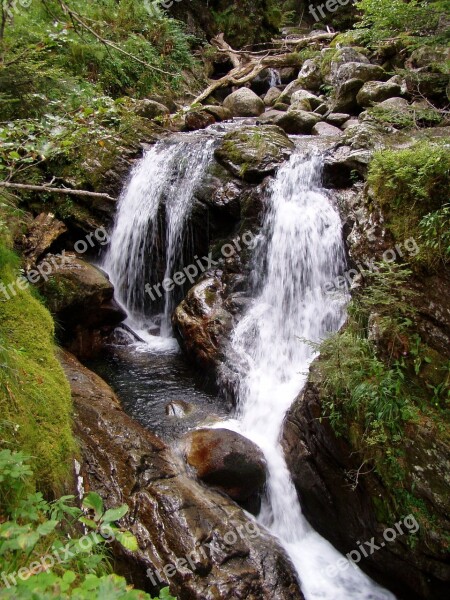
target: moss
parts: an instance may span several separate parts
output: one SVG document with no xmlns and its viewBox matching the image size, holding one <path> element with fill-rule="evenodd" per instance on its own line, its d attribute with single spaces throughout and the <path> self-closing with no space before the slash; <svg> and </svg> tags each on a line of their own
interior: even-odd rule
<svg viewBox="0 0 450 600">
<path fill-rule="evenodd" d="M 13 283 L 15 295 L 11 291 L 9 299 L 0 291 L 0 360 L 2 367 L 0 374 L 0 444 L 19 449 L 32 456 L 32 467 L 35 474 L 36 484 L 43 491 L 57 493 L 62 490 L 69 474 L 71 457 L 75 454 L 76 448 L 71 429 L 72 406 L 70 388 L 63 371 L 55 356 L 54 325 L 49 313 L 28 289 L 20 290 L 15 283 L 18 276 L 16 260 L 7 249 L 7 241 L 5 234 L 0 241 L 0 253 L 3 257 L 8 256 L 8 261 L 3 261 L 0 270 L 0 281 L 6 285 Z"/>
<path fill-rule="evenodd" d="M 368 114 L 378 123 L 390 125 L 400 128 L 427 127 L 438 126 L 443 120 L 443 116 L 439 111 L 432 109 L 415 109 L 411 107 L 407 110 L 386 109 L 378 106 L 368 109 Z"/>
</svg>

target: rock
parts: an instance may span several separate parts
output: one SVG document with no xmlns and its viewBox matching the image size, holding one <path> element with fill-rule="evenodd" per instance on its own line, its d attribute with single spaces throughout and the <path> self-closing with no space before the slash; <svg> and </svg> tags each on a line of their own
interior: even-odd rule
<svg viewBox="0 0 450 600">
<path fill-rule="evenodd" d="M 314 91 L 318 91 L 320 88 L 323 82 L 320 66 L 320 62 L 316 59 L 307 59 L 303 64 L 297 79 L 298 82 L 302 88 L 307 90 Z"/>
<path fill-rule="evenodd" d="M 313 110 L 319 107 L 322 103 L 321 99 L 316 96 L 310 92 L 305 90 L 299 90 L 294 92 L 291 98 L 291 107 L 295 107 L 298 104 L 305 101 L 308 103 Z"/>
<path fill-rule="evenodd" d="M 113 545 L 115 571 L 126 576 L 129 582 L 155 596 L 160 588 L 169 585 L 173 596 L 195 600 L 215 600 L 218 588 L 222 600 L 234 600 L 239 597 L 251 600 L 304 600 L 293 567 L 276 540 L 249 518 L 231 499 L 200 484 L 187 474 L 185 464 L 169 447 L 123 412 L 113 392 L 101 379 L 85 368 L 72 356 L 64 352 L 60 359 L 71 387 L 75 412 L 74 427 L 81 454 L 78 484 L 83 492 L 94 491 L 102 496 L 108 509 L 127 503 L 129 510 L 120 523 L 137 537 L 139 550 L 131 553 L 118 544 Z"/>
<path fill-rule="evenodd" d="M 275 110 L 286 112 L 289 108 L 289 104 L 277 101 L 274 105 L 273 108 Z"/>
<path fill-rule="evenodd" d="M 278 99 L 281 94 L 281 90 L 276 87 L 271 87 L 265 95 L 264 98 L 264 102 L 266 106 L 273 106 Z"/>
<path fill-rule="evenodd" d="M 338 136 L 342 134 L 342 131 L 338 128 L 334 126 L 324 122 L 318 122 L 312 129 L 312 134 L 322 136 Z"/>
<path fill-rule="evenodd" d="M 223 104 L 225 108 L 229 109 L 233 116 L 240 117 L 248 117 L 259 116 L 264 112 L 265 108 L 264 102 L 253 92 L 247 88 L 240 88 L 225 98 Z"/>
<path fill-rule="evenodd" d="M 65 253 L 61 256 L 50 256 L 46 258 L 46 262 L 54 266 L 49 275 L 38 283 L 39 292 L 46 298 L 46 303 L 53 315 L 59 328 L 59 336 L 64 345 L 79 356 L 88 357 L 97 349 L 101 341 L 101 335 L 108 335 L 113 328 L 127 318 L 125 313 L 114 300 L 114 287 L 103 272 L 94 266 L 78 258 L 73 253 Z"/>
<path fill-rule="evenodd" d="M 169 109 L 164 105 L 154 100 L 144 99 L 138 102 L 135 109 L 136 114 L 140 116 L 151 120 L 158 117 L 163 117 L 169 115 L 170 113 Z"/>
<path fill-rule="evenodd" d="M 352 127 L 359 126 L 359 120 L 356 118 L 351 118 L 343 124 L 341 128 L 345 131 L 346 130 Z"/>
<path fill-rule="evenodd" d="M 443 104 L 447 104 L 449 99 L 449 91 L 450 75 L 442 73 L 432 73 L 426 72 L 412 71 L 405 74 L 405 79 L 408 92 L 413 96 L 420 95 Z"/>
<path fill-rule="evenodd" d="M 204 105 L 202 110 L 212 115 L 216 121 L 226 121 L 231 119 L 232 117 L 231 111 L 226 108 L 222 106 L 208 105 Z"/>
<path fill-rule="evenodd" d="M 192 131 L 196 130 L 203 129 L 215 123 L 216 120 L 210 111 L 202 110 L 196 110 L 190 111 L 185 115 L 185 129 L 188 131 Z"/>
<path fill-rule="evenodd" d="M 297 69 L 293 67 L 285 67 L 280 69 L 279 68 L 279 72 L 281 83 L 283 84 L 287 84 L 291 82 L 297 77 L 298 69 Z"/>
<path fill-rule="evenodd" d="M 358 110 L 358 104 L 356 98 L 359 91 L 365 83 L 360 79 L 351 79 L 340 85 L 336 92 L 336 96 L 333 102 L 332 112 L 347 112 L 352 113 Z"/>
<path fill-rule="evenodd" d="M 186 297 L 176 309 L 172 319 L 175 334 L 182 348 L 190 360 L 210 373 L 216 373 L 225 358 L 225 343 L 233 323 L 231 314 L 223 308 L 224 285 L 217 275 L 212 275 L 194 286 L 188 293 Z"/>
<path fill-rule="evenodd" d="M 321 103 L 313 112 L 316 114 L 318 114 L 322 116 L 326 115 L 329 111 L 329 108 L 327 104 L 325 103 Z"/>
<path fill-rule="evenodd" d="M 266 176 L 274 172 L 281 163 L 288 159 L 294 148 L 294 145 L 280 128 L 272 125 L 246 126 L 225 135 L 220 145 L 215 151 L 215 158 L 234 175 L 248 181 L 255 182 L 260 181 Z"/>
<path fill-rule="evenodd" d="M 355 126 L 345 128 L 345 134 L 343 143 L 352 147 L 352 149 L 361 149 L 368 150 L 379 149 L 385 146 L 385 137 L 386 133 L 383 127 L 371 122 L 358 122 Z"/>
<path fill-rule="evenodd" d="M 363 63 L 351 62 L 340 66 L 336 74 L 335 81 L 335 85 L 338 87 L 349 80 L 354 79 L 362 80 L 365 83 L 369 81 L 379 80 L 383 79 L 385 73 L 381 66 Z"/>
<path fill-rule="evenodd" d="M 340 145 L 325 154 L 323 170 L 324 187 L 339 188 L 348 188 L 353 185 L 352 174 L 356 171 L 364 178 L 366 177 L 369 164 L 373 154 L 373 151 L 362 149 L 352 149 L 350 146 Z"/>
<path fill-rule="evenodd" d="M 179 418 L 183 418 L 189 414 L 194 410 L 193 405 L 189 403 L 182 400 L 176 400 L 172 401 L 166 405 L 165 410 L 167 415 Z"/>
<path fill-rule="evenodd" d="M 335 51 L 330 49 L 326 52 L 333 53 L 331 62 L 329 75 L 326 75 L 326 79 L 334 85 L 342 83 L 342 79 L 338 77 L 338 72 L 341 66 L 347 63 L 370 64 L 370 62 L 366 56 L 351 47 L 343 47 Z"/>
<path fill-rule="evenodd" d="M 275 110 L 276 109 L 272 109 L 267 111 L 258 119 L 257 123 L 268 124 L 277 124 L 278 120 L 283 116 L 285 115 L 285 111 Z"/>
<path fill-rule="evenodd" d="M 293 94 L 297 91 L 303 90 L 304 88 L 303 83 L 297 80 L 290 83 L 284 90 L 280 95 L 276 103 L 285 103 L 289 105 L 291 101 Z"/>
<path fill-rule="evenodd" d="M 287 462 L 300 498 L 304 514 L 315 529 L 343 553 L 355 548 L 355 540 L 380 540 L 384 531 L 392 527 L 405 516 L 397 507 L 395 486 L 385 486 L 376 469 L 369 469 L 351 485 L 348 477 L 361 469 L 361 456 L 348 438 L 342 436 L 336 437 L 328 418 L 322 418 L 324 414 L 320 394 L 320 359 L 313 368 L 313 374 L 303 393 L 297 399 L 288 413 L 283 434 L 283 444 Z M 402 448 L 402 486 L 412 484 L 417 505 L 421 505 L 427 514 L 432 514 L 443 525 L 439 534 L 436 525 L 428 527 L 410 542 L 407 535 L 400 535 L 378 552 L 369 553 L 357 565 L 375 579 L 401 597 L 417 600 L 443 600 L 447 597 L 450 572 L 442 539 L 448 520 L 444 522 L 446 485 L 441 475 L 449 470 L 445 466 L 450 450 L 433 419 L 422 417 L 414 423 L 410 422 Z M 358 434 L 352 423 L 353 438 Z"/>
<path fill-rule="evenodd" d="M 195 470 L 197 477 L 205 483 L 222 491 L 245 507 L 259 503 L 254 501 L 261 495 L 266 479 L 266 462 L 262 451 L 252 442 L 243 436 L 230 430 L 222 429 L 198 429 L 186 435 L 186 459 L 189 465 Z"/>
<path fill-rule="evenodd" d="M 409 110 L 409 106 L 408 101 L 403 98 L 397 97 L 393 97 L 380 102 L 377 106 L 382 109 L 400 111 L 400 112 Z"/>
<path fill-rule="evenodd" d="M 24 269 L 28 271 L 36 266 L 36 262 L 45 254 L 49 252 L 55 241 L 68 231 L 66 225 L 62 222 L 55 218 L 55 215 L 51 213 L 40 213 L 29 225 L 21 241 L 21 245 L 25 259 Z"/>
<path fill-rule="evenodd" d="M 401 92 L 401 88 L 398 84 L 394 83 L 374 81 L 369 81 L 364 84 L 358 93 L 356 99 L 359 105 L 363 107 L 368 107 L 378 102 L 382 102 L 390 98 L 398 96 Z"/>
<path fill-rule="evenodd" d="M 300 134 L 310 134 L 314 125 L 320 121 L 321 117 L 313 113 L 300 110 L 292 110 L 287 113 L 276 122 L 286 133 L 295 135 Z"/>
<path fill-rule="evenodd" d="M 405 62 L 405 66 L 410 69 L 424 68 L 428 70 L 433 70 L 434 65 L 444 65 L 446 61 L 450 61 L 450 50 L 448 47 L 438 46 L 433 44 L 433 46 L 422 46 L 413 51 L 409 59 Z"/>
<path fill-rule="evenodd" d="M 326 121 L 332 125 L 339 127 L 341 126 L 350 119 L 350 115 L 345 113 L 331 113 L 326 117 Z"/>
</svg>

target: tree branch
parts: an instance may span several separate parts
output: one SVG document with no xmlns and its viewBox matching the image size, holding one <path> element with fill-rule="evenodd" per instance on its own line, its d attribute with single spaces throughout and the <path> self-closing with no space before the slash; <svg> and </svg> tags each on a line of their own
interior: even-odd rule
<svg viewBox="0 0 450 600">
<path fill-rule="evenodd" d="M 25 184 L 20 184 L 5 182 L 0 182 L 0 187 L 22 190 L 39 192 L 44 193 L 54 193 L 59 194 L 97 198 L 103 198 L 114 202 L 117 200 L 105 193 L 90 192 L 90 191 L 48 187 L 44 185 L 41 186 Z"/>
</svg>

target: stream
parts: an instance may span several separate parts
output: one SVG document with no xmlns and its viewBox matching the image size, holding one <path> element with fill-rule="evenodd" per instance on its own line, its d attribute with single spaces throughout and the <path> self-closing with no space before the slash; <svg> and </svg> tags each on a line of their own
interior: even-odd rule
<svg viewBox="0 0 450 600">
<path fill-rule="evenodd" d="M 234 391 L 238 406 L 232 418 L 214 394 L 205 391 L 202 380 L 184 360 L 171 333 L 170 315 L 186 291 L 180 288 L 169 291 L 152 303 L 144 285 L 161 281 L 192 260 L 190 241 L 193 232 L 187 227 L 195 191 L 213 158 L 214 149 L 226 127 L 171 137 L 154 145 L 136 166 L 120 200 L 110 246 L 103 265 L 116 289 L 116 298 L 129 315 L 125 325 L 140 338 L 114 346 L 108 354 L 89 365 L 113 386 L 128 413 L 145 426 L 166 439 L 173 440 L 186 430 L 206 423 L 236 430 L 254 442 L 263 450 L 268 466 L 268 486 L 258 520 L 278 538 L 295 565 L 306 600 L 387 600 L 395 597 L 376 584 L 356 566 L 348 564 L 331 577 L 326 570 L 344 557 L 312 528 L 304 517 L 279 441 L 284 416 L 304 384 L 309 366 L 316 355 L 314 344 L 339 328 L 345 319 L 346 294 L 331 296 L 324 291 L 324 285 L 345 270 L 345 255 L 340 217 L 321 185 L 322 153 L 300 146 L 279 170 L 271 185 L 269 208 L 253 258 L 252 302 L 233 332 L 229 357 L 238 376 Z M 166 412 L 168 403 L 181 400 L 189 403 L 189 412 L 181 419 Z"/>
</svg>

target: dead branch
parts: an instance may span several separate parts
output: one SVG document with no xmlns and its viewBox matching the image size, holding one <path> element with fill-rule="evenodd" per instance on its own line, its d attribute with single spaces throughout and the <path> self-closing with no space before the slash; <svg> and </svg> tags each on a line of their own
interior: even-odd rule
<svg viewBox="0 0 450 600">
<path fill-rule="evenodd" d="M 97 198 L 102 198 L 111 201 L 115 201 L 117 200 L 105 193 L 90 192 L 90 191 L 61 188 L 55 188 L 44 185 L 41 186 L 25 184 L 18 184 L 6 182 L 0 182 L 0 187 L 10 188 L 14 189 L 39 192 L 44 193 L 54 193 L 59 194 Z"/>
</svg>

